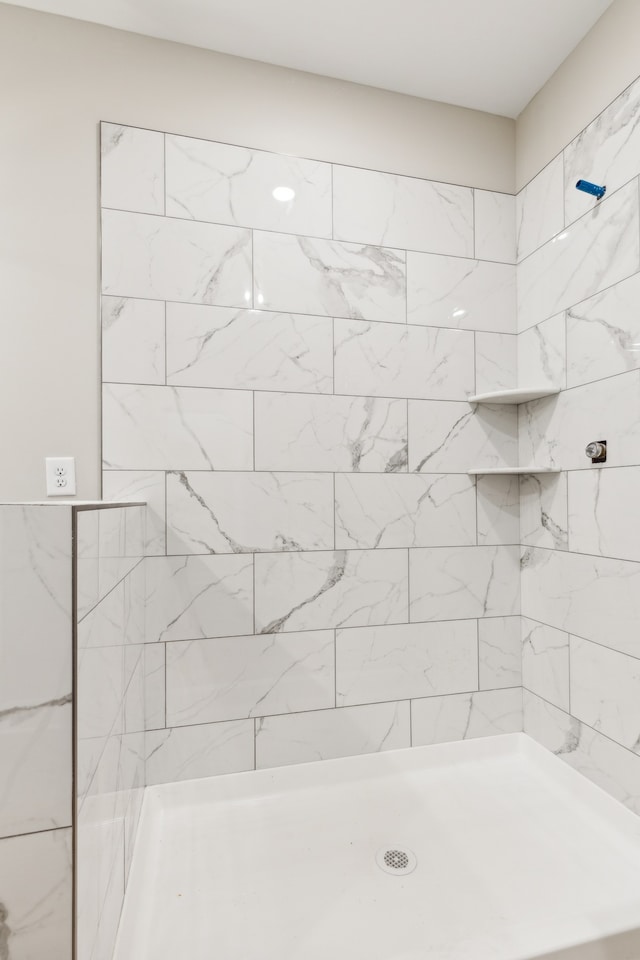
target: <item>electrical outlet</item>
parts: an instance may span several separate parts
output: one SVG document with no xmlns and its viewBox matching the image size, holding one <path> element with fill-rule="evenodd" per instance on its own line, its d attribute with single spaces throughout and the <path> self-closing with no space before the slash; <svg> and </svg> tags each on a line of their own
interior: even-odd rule
<svg viewBox="0 0 640 960">
<path fill-rule="evenodd" d="M 75 458 L 71 457 L 48 457 L 45 459 L 46 475 L 46 488 L 47 496 L 74 496 L 76 492 L 75 465 Z"/>
</svg>

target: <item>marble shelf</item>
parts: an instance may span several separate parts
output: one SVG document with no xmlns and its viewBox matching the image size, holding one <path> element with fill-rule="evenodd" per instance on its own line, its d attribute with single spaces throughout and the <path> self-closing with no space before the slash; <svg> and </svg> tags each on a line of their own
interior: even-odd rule
<svg viewBox="0 0 640 960">
<path fill-rule="evenodd" d="M 478 394 L 468 397 L 468 403 L 519 404 L 555 395 L 560 392 L 560 388 L 545 386 L 534 386 L 488 392 Z"/>
</svg>

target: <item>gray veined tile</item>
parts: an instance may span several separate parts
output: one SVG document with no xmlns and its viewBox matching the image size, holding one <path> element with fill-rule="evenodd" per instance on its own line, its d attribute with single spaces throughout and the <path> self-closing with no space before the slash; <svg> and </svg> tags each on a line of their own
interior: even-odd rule
<svg viewBox="0 0 640 960">
<path fill-rule="evenodd" d="M 563 199 L 564 192 L 563 179 L 563 157 L 560 155 L 553 160 L 521 190 L 516 199 L 517 245 L 518 262 L 522 260 L 563 230 L 564 222 Z"/>
<path fill-rule="evenodd" d="M 146 559 L 146 642 L 152 642 L 250 634 L 253 629 L 253 563 L 250 555 L 227 556 L 152 557 Z"/>
<path fill-rule="evenodd" d="M 521 542 L 525 545 L 547 547 L 559 550 L 568 550 L 567 479 L 567 474 L 531 474 L 520 477 L 520 518 Z"/>
<path fill-rule="evenodd" d="M 566 222 L 570 223 L 592 207 L 595 198 L 575 189 L 575 183 L 588 172 L 588 179 L 593 182 L 606 185 L 609 194 L 640 174 L 639 150 L 640 146 L 640 83 L 636 80 L 566 147 L 564 153 L 565 183 L 565 208 Z"/>
<path fill-rule="evenodd" d="M 516 262 L 516 239 L 515 235 L 516 215 L 516 197 L 506 194 L 476 189 L 474 193 L 474 214 L 475 256 L 480 259 L 512 264 Z"/>
<path fill-rule="evenodd" d="M 578 719 L 636 753 L 640 753 L 640 660 L 606 648 L 598 644 L 572 636 L 570 640 L 570 674 L 571 712 Z"/>
<path fill-rule="evenodd" d="M 640 638 L 637 627 L 640 616 L 640 563 L 612 559 L 554 550 L 526 548 L 521 562 L 522 572 L 522 615 L 548 624 L 560 630 L 577 635 L 636 657 L 640 657 Z"/>
<path fill-rule="evenodd" d="M 514 388 L 518 385 L 517 360 L 517 336 L 510 334 L 500 334 L 481 332 L 475 332 L 475 393 L 481 393 Z"/>
<path fill-rule="evenodd" d="M 161 729 L 166 726 L 166 706 L 165 702 L 166 684 L 165 657 L 165 644 L 159 643 L 146 644 L 143 654 L 144 660 L 144 704 L 145 726 L 146 731 Z"/>
<path fill-rule="evenodd" d="M 338 239 L 469 257 L 473 252 L 473 190 L 464 187 L 350 167 L 334 166 L 333 177 L 334 207 L 334 234 Z"/>
<path fill-rule="evenodd" d="M 640 320 L 637 307 L 640 296 L 640 274 L 637 274 L 572 307 L 567 312 L 567 386 L 575 386 L 636 369 L 640 366 Z"/>
<path fill-rule="evenodd" d="M 188 304 L 168 303 L 167 308 L 167 382 L 173 385 L 240 388 L 260 390 L 285 390 L 299 392 L 328 393 L 332 391 L 333 332 L 331 318 Z"/>
<path fill-rule="evenodd" d="M 165 304 L 158 301 L 105 296 L 102 300 L 101 318 L 102 322 L 102 380 L 108 382 L 143 383 L 162 384 L 165 380 Z"/>
<path fill-rule="evenodd" d="M 256 765 L 258 769 L 398 749 L 410 746 L 410 719 L 408 702 L 374 704 L 262 718 L 256 725 Z"/>
<path fill-rule="evenodd" d="M 470 331 L 450 330 L 336 319 L 334 323 L 335 337 L 334 356 L 335 389 L 337 393 L 367 396 L 406 397 L 461 400 L 474 391 L 474 337 Z"/>
<path fill-rule="evenodd" d="M 418 548 L 410 551 L 410 573 L 411 595 L 410 618 L 411 622 L 514 615 L 520 613 L 519 546 L 473 546 L 467 547 Z"/>
<path fill-rule="evenodd" d="M 72 852 L 72 830 L 70 828 L 0 840 L 0 882 L 1 898 L 6 914 L 2 924 L 12 932 L 7 945 L 12 953 L 4 952 L 8 960 L 26 960 L 30 958 L 50 957 L 54 960 L 67 960 L 72 954 L 72 901 L 73 879 Z"/>
<path fill-rule="evenodd" d="M 569 533 L 571 549 L 577 552 L 606 556 L 628 560 L 640 561 L 640 519 L 637 507 L 637 499 L 640 488 L 640 467 L 629 467 L 618 469 L 595 469 L 569 473 Z"/>
<path fill-rule="evenodd" d="M 406 323 L 406 265 L 404 252 L 374 246 L 255 231 L 254 236 L 254 262 L 255 306 L 267 310 L 401 323 Z"/>
<path fill-rule="evenodd" d="M 135 470 L 119 471 L 107 470 L 102 473 L 103 495 L 105 500 L 125 501 L 130 500 L 146 502 L 144 555 L 163 555 L 166 549 L 165 540 L 165 476 L 163 471 L 145 471 Z"/>
<path fill-rule="evenodd" d="M 270 551 L 333 549 L 334 542 L 333 478 L 328 474 L 290 473 L 196 473 L 171 473 L 167 475 L 167 549 L 170 554 L 243 553 Z"/>
<path fill-rule="evenodd" d="M 518 476 L 502 475 L 481 475 L 476 478 L 477 504 L 477 541 L 479 545 L 515 544 L 520 542 L 520 489 Z"/>
<path fill-rule="evenodd" d="M 569 634 L 522 616 L 522 682 L 526 689 L 563 710 L 569 710 Z"/>
<path fill-rule="evenodd" d="M 333 552 L 258 554 L 255 558 L 256 604 L 256 631 L 260 633 L 274 633 L 304 630 L 326 629 L 331 627 L 406 622 L 408 615 L 407 557 L 404 550 L 377 550 L 353 551 L 340 550 Z"/>
<path fill-rule="evenodd" d="M 178 781 L 241 772 L 254 769 L 254 720 L 238 720 L 211 724 L 203 724 L 148 732 L 146 736 L 146 783 L 153 784 Z"/>
<path fill-rule="evenodd" d="M 154 214 L 164 214 L 164 134 L 156 131 L 107 123 L 101 123 L 101 203 L 103 207 Z"/>
<path fill-rule="evenodd" d="M 433 696 L 476 689 L 478 677 L 478 654 L 476 624 L 472 620 L 433 624 L 403 624 L 340 630 L 336 634 L 336 685 L 338 706 Z"/>
<path fill-rule="evenodd" d="M 462 258 L 424 254 L 408 251 L 407 256 L 407 315 L 409 323 L 436 327 L 457 328 L 502 333 L 516 333 L 516 268 L 512 265 Z"/>
<path fill-rule="evenodd" d="M 522 691 L 520 687 L 467 693 L 413 700 L 411 704 L 412 722 L 412 746 L 419 746 L 522 731 L 523 722 Z"/>
<path fill-rule="evenodd" d="M 408 405 L 409 417 L 409 471 L 414 472 L 465 472 L 477 466 L 488 467 L 512 466 L 517 463 L 517 408 L 503 405 L 471 404 L 464 402 L 410 400 Z"/>
<path fill-rule="evenodd" d="M 600 202 L 596 207 L 559 233 L 520 264 L 518 268 L 518 327 L 523 331 L 637 272 L 640 268 L 640 240 L 638 218 L 638 190 L 635 181 Z"/>
<path fill-rule="evenodd" d="M 407 472 L 407 405 L 405 400 L 360 397 L 297 395 L 282 393 L 255 393 L 255 466 L 257 470 L 276 471 L 284 470 L 305 471 L 367 472 Z"/>
<path fill-rule="evenodd" d="M 166 136 L 166 186 L 168 215 L 289 233 L 326 237 L 331 237 L 332 216 L 331 199 L 331 169 L 330 164 L 199 139 L 177 136 Z"/>
<path fill-rule="evenodd" d="M 516 616 L 482 619 L 478 621 L 479 667 L 479 689 L 488 690 L 520 686 L 522 682 L 522 660 L 521 617 Z"/>
<path fill-rule="evenodd" d="M 241 228 L 104 209 L 102 215 L 102 294 L 115 296 L 234 306 L 251 306 L 251 232 Z"/>
<path fill-rule="evenodd" d="M 293 633 L 199 640 L 167 644 L 167 725 L 171 727 L 335 707 L 334 634 L 332 630 Z"/>
<path fill-rule="evenodd" d="M 145 386 L 106 384 L 103 389 L 103 462 L 106 469 L 166 470 L 183 469 L 210 469 L 251 470 L 253 466 L 253 405 L 251 392 L 232 390 L 212 390 L 184 387 Z"/>
<path fill-rule="evenodd" d="M 473 478 L 462 475 L 435 474 L 423 476 L 407 474 L 338 474 L 335 479 L 336 487 L 336 545 L 338 549 L 353 547 L 357 548 L 402 547 L 475 543 L 476 496 Z"/>
<path fill-rule="evenodd" d="M 567 382 L 567 337 L 565 327 L 565 314 L 561 313 L 526 330 L 517 336 L 518 370 L 518 384 L 548 384 L 555 387 L 564 388 Z"/>
</svg>

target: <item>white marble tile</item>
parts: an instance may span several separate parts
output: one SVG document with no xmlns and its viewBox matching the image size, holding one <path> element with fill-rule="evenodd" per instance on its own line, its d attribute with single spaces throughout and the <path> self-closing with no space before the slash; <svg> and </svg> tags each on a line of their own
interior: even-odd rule
<svg viewBox="0 0 640 960">
<path fill-rule="evenodd" d="M 518 266 L 518 325 L 521 332 L 569 307 L 640 270 L 640 232 L 638 216 L 638 185 L 634 182 L 604 200 L 592 211 L 559 233 Z"/>
<path fill-rule="evenodd" d="M 334 365 L 335 389 L 337 393 L 370 396 L 405 397 L 460 400 L 474 392 L 474 334 L 468 331 L 449 330 L 408 325 L 401 326 L 385 323 L 367 323 L 357 320 L 336 320 L 334 322 Z"/>
<path fill-rule="evenodd" d="M 77 670 L 77 726 L 78 736 L 83 739 L 95 737 L 117 736 L 122 733 L 144 730 L 143 644 L 123 647 L 92 647 L 79 651 Z"/>
<path fill-rule="evenodd" d="M 532 327 L 517 336 L 517 351 L 518 383 L 523 386 L 530 384 L 548 384 L 555 387 L 565 387 L 567 375 L 567 354 L 565 320 L 565 314 L 562 313 Z"/>
<path fill-rule="evenodd" d="M 475 486 L 472 478 L 462 475 L 435 474 L 422 476 L 406 474 L 338 474 L 335 478 L 336 512 L 336 549 L 427 546 L 475 543 L 476 505 Z"/>
<path fill-rule="evenodd" d="M 251 232 L 240 228 L 103 209 L 102 218 L 102 293 L 106 295 L 234 306 L 251 305 Z"/>
<path fill-rule="evenodd" d="M 167 303 L 167 382 L 175 385 L 297 391 L 315 393 L 331 393 L 333 372 L 332 322 L 330 318 L 187 304 Z"/>
<path fill-rule="evenodd" d="M 255 556 L 255 584 L 256 632 L 271 633 L 323 629 L 340 626 L 356 626 L 404 622 L 408 620 L 407 557 L 405 550 L 384 550 L 350 551 L 341 550 L 334 552 L 259 554 Z"/>
<path fill-rule="evenodd" d="M 640 759 L 629 751 L 550 704 L 525 691 L 524 696 L 524 728 L 526 733 L 541 743 L 566 762 L 636 813 L 640 813 Z"/>
<path fill-rule="evenodd" d="M 165 553 L 165 477 L 163 471 L 140 471 L 136 470 L 118 471 L 103 471 L 102 486 L 104 500 L 124 501 L 129 500 L 146 501 L 144 555 L 161 555 Z"/>
<path fill-rule="evenodd" d="M 334 636 L 332 630 L 293 633 L 199 640 L 167 644 L 167 723 L 169 727 L 329 708 L 335 706 Z"/>
<path fill-rule="evenodd" d="M 194 473 L 171 473 L 167 475 L 167 549 L 169 554 L 243 553 L 264 551 L 313 550 L 334 549 L 333 477 L 329 474 L 289 473 L 220 473 L 199 471 Z"/>
<path fill-rule="evenodd" d="M 146 740 L 147 751 L 146 768 L 146 783 L 153 784 L 200 778 L 240 772 L 254 769 L 254 720 L 240 720 L 221 723 L 200 725 L 147 732 Z"/>
<path fill-rule="evenodd" d="M 334 222 L 334 236 L 339 239 L 467 257 L 473 254 L 473 191 L 464 187 L 350 167 L 335 165 L 333 170 Z"/>
<path fill-rule="evenodd" d="M 102 328 L 102 381 L 161 384 L 165 382 L 165 304 L 159 301 L 104 296 L 102 300 L 101 316 Z"/>
<path fill-rule="evenodd" d="M 145 507 L 131 504 L 132 506 L 98 510 L 99 531 L 98 582 L 100 600 L 106 596 L 114 586 L 135 569 L 142 559 L 144 552 L 145 526 Z"/>
<path fill-rule="evenodd" d="M 526 548 L 522 559 L 522 614 L 526 616 L 633 656 L 640 656 L 640 636 L 638 630 L 640 618 L 640 563 L 534 548 Z"/>
<path fill-rule="evenodd" d="M 539 474 L 524 475 L 520 479 L 520 518 L 521 542 L 526 545 L 544 547 L 561 550 L 568 550 L 567 481 L 567 473 L 549 475 Z"/>
<path fill-rule="evenodd" d="M 0 783 L 0 837 L 70 826 L 72 821 L 71 789 L 72 779 L 72 723 L 71 694 L 39 706 L 14 707 L 0 712 L 0 755 L 2 759 L 2 779 Z"/>
<path fill-rule="evenodd" d="M 640 660 L 617 652 L 589 641 L 572 636 L 570 640 L 570 677 L 571 711 L 575 717 L 636 753 L 640 752 Z"/>
<path fill-rule="evenodd" d="M 77 645 L 80 650 L 90 647 L 111 646 L 118 646 L 126 642 L 129 625 L 129 612 L 125 590 L 126 577 L 102 600 L 98 603 L 86 614 L 79 618 L 77 629 Z M 132 642 L 140 642 L 141 638 L 137 634 L 137 629 L 136 635 Z M 138 627 L 137 620 L 133 619 L 132 626 Z"/>
<path fill-rule="evenodd" d="M 303 471 L 374 472 L 401 472 L 407 470 L 407 405 L 405 400 L 357 397 L 297 395 L 282 393 L 256 393 L 255 398 L 255 469 L 270 471 L 286 470 Z"/>
<path fill-rule="evenodd" d="M 624 466 L 640 464 L 640 422 L 637 412 L 640 395 L 640 371 L 632 371 L 615 378 L 611 378 L 562 392 L 557 396 L 522 405 L 519 409 L 519 443 L 521 464 L 528 466 L 551 466 L 571 470 L 577 469 L 594 470 L 591 462 L 585 455 L 585 447 L 592 440 L 608 440 L 607 466 Z"/>
<path fill-rule="evenodd" d="M 567 313 L 567 386 L 575 386 L 636 369 L 640 366 L 640 320 L 637 307 L 640 296 L 640 273 L 635 275 L 570 308 Z"/>
<path fill-rule="evenodd" d="M 481 393 L 504 389 L 511 389 L 517 387 L 517 340 L 516 335 L 475 332 L 475 371 L 476 375 L 475 392 Z"/>
<path fill-rule="evenodd" d="M 0 840 L 0 943 L 6 960 L 34 960 L 47 957 L 51 960 L 69 960 L 72 954 L 72 829 L 59 830 Z"/>
<path fill-rule="evenodd" d="M 78 815 L 84 823 L 98 811 L 101 819 L 109 820 L 137 818 L 137 795 L 144 785 L 144 730 L 122 734 L 118 733 L 85 739 L 79 737 L 77 743 L 77 776 L 76 785 Z"/>
<path fill-rule="evenodd" d="M 520 523 L 519 480 L 518 476 L 478 476 L 476 480 L 477 502 L 477 541 L 479 545 L 516 544 L 520 542 Z"/>
<path fill-rule="evenodd" d="M 476 330 L 501 333 L 516 333 L 516 271 L 514 266 L 475 260 L 407 252 L 407 318 L 410 323 L 430 326 Z"/>
<path fill-rule="evenodd" d="M 564 195 L 563 172 L 563 158 L 561 154 L 555 158 L 518 193 L 516 200 L 516 232 L 518 261 L 522 260 L 563 230 L 564 223 L 563 199 Z"/>
<path fill-rule="evenodd" d="M 520 613 L 519 568 L 518 564 L 519 550 L 517 546 L 478 546 L 466 547 L 419 548 L 410 550 L 410 618 L 411 622 L 514 615 Z"/>
<path fill-rule="evenodd" d="M 253 564 L 250 556 L 230 556 L 218 557 L 192 556 L 188 557 L 149 558 L 145 561 L 146 571 L 146 638 L 147 642 L 193 639 L 203 637 L 242 635 L 251 633 L 253 628 Z"/>
<path fill-rule="evenodd" d="M 522 731 L 522 692 L 519 688 L 505 689 L 416 700 L 411 702 L 412 720 L 412 746 L 419 746 Z"/>
<path fill-rule="evenodd" d="M 434 696 L 477 689 L 478 679 L 478 656 L 476 623 L 472 621 L 453 621 L 449 623 L 427 624 L 406 624 L 339 630 L 336 635 L 336 686 L 338 706 Z"/>
<path fill-rule="evenodd" d="M 256 765 L 258 769 L 405 748 L 410 745 L 410 727 L 409 704 L 405 702 L 375 704 L 265 718 L 258 721 L 256 731 Z"/>
<path fill-rule="evenodd" d="M 254 264 L 255 306 L 267 310 L 401 323 L 406 323 L 406 264 L 404 252 L 386 248 L 265 232 L 254 232 L 253 249 Z"/>
<path fill-rule="evenodd" d="M 522 655 L 521 624 L 519 616 L 482 619 L 478 621 L 478 629 L 479 685 L 481 690 L 487 690 L 520 686 L 522 682 Z"/>
<path fill-rule="evenodd" d="M 199 139 L 166 135 L 166 199 L 168 215 L 289 233 L 331 237 L 332 212 L 331 207 L 331 168 L 330 164 Z M 283 187 L 293 192 L 290 199 L 283 201 L 276 198 L 273 191 Z"/>
<path fill-rule="evenodd" d="M 103 387 L 103 461 L 107 469 L 167 470 L 176 469 L 224 469 L 249 470 L 253 468 L 252 425 L 253 417 L 252 394 L 247 391 L 211 390 L 183 387 L 139 386 L 112 384 Z"/>
<path fill-rule="evenodd" d="M 511 195 L 476 189 L 474 193 L 474 216 L 475 256 L 481 259 L 511 264 L 516 262 L 516 198 Z"/>
<path fill-rule="evenodd" d="M 164 134 L 156 131 L 107 123 L 101 123 L 101 206 L 154 214 L 164 214 Z"/>
<path fill-rule="evenodd" d="M 413 472 L 465 472 L 475 467 L 494 467 L 515 465 L 517 461 L 517 407 L 481 404 L 471 405 L 465 402 L 431 401 L 420 401 L 410 400 L 409 405 L 409 470 Z"/>
<path fill-rule="evenodd" d="M 577 190 L 574 185 L 581 178 L 606 186 L 608 196 L 640 173 L 640 82 L 636 80 L 566 147 L 564 153 L 565 183 L 565 204 L 566 222 L 570 223 L 594 205 L 595 198 Z"/>
<path fill-rule="evenodd" d="M 569 533 L 571 549 L 577 552 L 640 561 L 640 516 L 637 507 L 637 499 L 640 488 L 640 467 L 601 469 L 596 468 L 580 472 L 573 472 L 568 475 L 569 487 Z"/>
<path fill-rule="evenodd" d="M 124 882 L 125 872 L 124 849 L 124 822 L 121 818 L 116 820 L 93 818 L 89 819 L 83 810 L 78 828 L 77 861 L 77 908 L 76 912 L 77 952 L 79 957 L 89 957 L 93 960 L 111 960 L 113 953 L 125 892 Z"/>
<path fill-rule="evenodd" d="M 165 658 L 165 644 L 159 643 L 145 644 L 144 657 L 144 697 L 145 727 L 146 731 L 161 729 L 166 726 L 166 681 Z"/>
<path fill-rule="evenodd" d="M 569 635 L 564 632 L 522 616 L 522 685 L 531 692 L 564 710 L 569 710 Z"/>
<path fill-rule="evenodd" d="M 37 506 L 2 505 L 0 511 L 0 716 L 11 721 L 11 711 L 19 712 L 30 708 L 68 702 L 72 687 L 72 659 L 71 634 L 72 619 L 71 508 L 64 506 Z"/>
</svg>

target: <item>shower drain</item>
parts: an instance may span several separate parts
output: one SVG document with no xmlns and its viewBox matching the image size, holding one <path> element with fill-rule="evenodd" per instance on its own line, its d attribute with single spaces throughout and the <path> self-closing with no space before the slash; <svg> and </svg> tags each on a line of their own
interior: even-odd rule
<svg viewBox="0 0 640 960">
<path fill-rule="evenodd" d="M 417 860 L 415 856 L 411 851 L 404 847 L 398 846 L 384 847 L 379 850 L 376 856 L 376 864 L 386 873 L 397 876 L 403 876 L 412 873 L 416 868 L 417 864 Z"/>
</svg>

